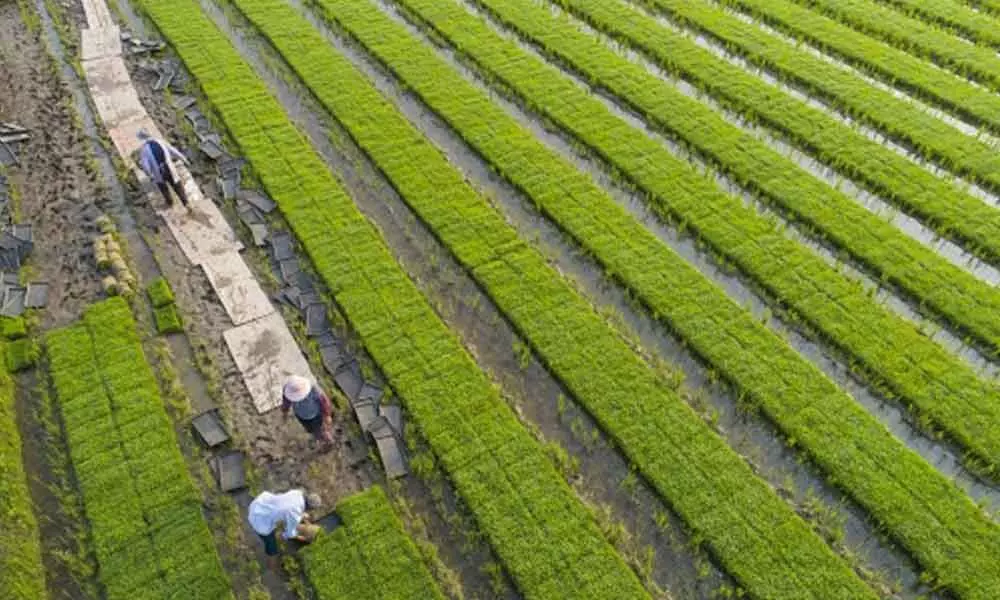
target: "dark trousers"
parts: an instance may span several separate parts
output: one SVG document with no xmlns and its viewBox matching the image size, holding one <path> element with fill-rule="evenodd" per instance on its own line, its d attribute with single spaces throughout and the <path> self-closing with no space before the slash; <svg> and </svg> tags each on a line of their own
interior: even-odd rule
<svg viewBox="0 0 1000 600">
<path fill-rule="evenodd" d="M 188 200 L 182 183 L 176 178 L 172 174 L 169 168 L 164 164 L 159 165 L 163 181 L 157 184 L 160 191 L 166 200 L 168 205 L 173 205 L 173 199 L 170 193 L 170 189 L 173 189 L 184 206 L 188 206 Z"/>
</svg>

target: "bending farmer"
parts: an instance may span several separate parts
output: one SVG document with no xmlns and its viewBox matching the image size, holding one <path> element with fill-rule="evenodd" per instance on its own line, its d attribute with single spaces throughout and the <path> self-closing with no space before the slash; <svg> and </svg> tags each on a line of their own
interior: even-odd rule
<svg viewBox="0 0 1000 600">
<path fill-rule="evenodd" d="M 144 143 L 139 150 L 140 154 L 139 164 L 141 168 L 157 186 L 169 205 L 173 206 L 173 199 L 169 191 L 172 188 L 184 206 L 188 207 L 188 201 L 183 184 L 173 164 L 173 158 L 184 163 L 188 162 L 185 156 L 167 142 L 155 139 L 145 130 L 140 130 L 137 134 L 137 138 Z"/>
<path fill-rule="evenodd" d="M 292 539 L 308 544 L 314 540 L 319 531 L 319 526 L 310 523 L 310 518 L 305 509 L 314 510 L 320 506 L 321 501 L 318 495 L 312 493 L 307 495 L 301 490 L 291 490 L 282 494 L 274 494 L 264 491 L 252 501 L 248 510 L 248 522 L 264 543 L 265 551 L 272 568 L 277 569 L 278 543 L 276 533 L 279 526 L 284 525 L 282 536 L 285 540 Z"/>
<path fill-rule="evenodd" d="M 286 420 L 290 408 L 304 428 L 321 444 L 324 450 L 329 450 L 332 446 L 332 407 L 329 399 L 323 391 L 304 377 L 292 376 L 286 382 L 283 388 L 282 410 Z"/>
</svg>

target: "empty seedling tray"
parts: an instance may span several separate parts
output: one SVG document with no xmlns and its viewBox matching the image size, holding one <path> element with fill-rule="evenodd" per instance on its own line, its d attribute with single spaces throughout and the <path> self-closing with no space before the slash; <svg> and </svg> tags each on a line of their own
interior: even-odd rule
<svg viewBox="0 0 1000 600">
<path fill-rule="evenodd" d="M 352 402 L 357 400 L 364 383 L 359 364 L 353 359 L 341 366 L 334 377 L 335 382 L 345 396 Z"/>
<path fill-rule="evenodd" d="M 371 423 L 368 430 L 374 439 L 382 461 L 387 477 L 391 479 L 406 475 L 408 471 L 399 439 L 386 418 L 379 416 Z"/>
<path fill-rule="evenodd" d="M 192 425 L 199 437 L 206 446 L 211 448 L 219 445 L 230 439 L 230 437 L 216 409 L 211 409 L 201 414 L 192 419 Z"/>
<path fill-rule="evenodd" d="M 215 457 L 213 463 L 218 482 L 222 491 L 228 492 L 240 489 L 246 487 L 246 477 L 243 453 L 238 451 L 231 451 Z"/>
<path fill-rule="evenodd" d="M 25 308 L 44 308 L 48 300 L 49 284 L 45 282 L 34 282 L 27 285 L 25 303 Z"/>
</svg>

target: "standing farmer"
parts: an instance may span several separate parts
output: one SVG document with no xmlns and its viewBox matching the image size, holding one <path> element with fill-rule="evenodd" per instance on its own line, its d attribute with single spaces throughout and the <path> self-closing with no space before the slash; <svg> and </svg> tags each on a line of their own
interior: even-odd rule
<svg viewBox="0 0 1000 600">
<path fill-rule="evenodd" d="M 332 408 L 330 400 L 322 390 L 307 379 L 299 376 L 290 376 L 283 387 L 282 411 L 287 420 L 290 408 L 302 425 L 320 443 L 325 451 L 332 447 Z"/>
<path fill-rule="evenodd" d="M 322 502 L 316 493 L 305 494 L 302 490 L 293 489 L 282 494 L 275 494 L 264 491 L 251 502 L 248 511 L 248 520 L 252 528 L 264 542 L 265 552 L 272 569 L 277 569 L 278 543 L 276 533 L 279 526 L 284 526 L 282 537 L 287 540 L 294 539 L 303 543 L 311 543 L 319 532 L 319 526 L 311 523 L 306 509 L 316 510 Z"/>
<path fill-rule="evenodd" d="M 183 184 L 173 164 L 173 158 L 187 164 L 187 158 L 166 141 L 154 139 L 144 128 L 137 133 L 137 138 L 143 143 L 139 151 L 140 157 L 139 164 L 142 169 L 157 186 L 169 206 L 173 206 L 173 199 L 169 190 L 172 188 L 184 206 L 188 208 L 188 201 Z"/>
</svg>

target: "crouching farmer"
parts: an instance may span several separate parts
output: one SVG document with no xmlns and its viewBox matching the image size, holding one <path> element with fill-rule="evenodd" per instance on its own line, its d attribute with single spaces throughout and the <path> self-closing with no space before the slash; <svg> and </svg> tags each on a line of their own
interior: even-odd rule
<svg viewBox="0 0 1000 600">
<path fill-rule="evenodd" d="M 330 400 L 322 390 L 307 379 L 299 376 L 293 376 L 288 378 L 283 388 L 282 410 L 286 419 L 290 411 L 294 413 L 299 422 L 314 438 L 321 446 L 322 451 L 329 450 L 332 446 L 332 406 Z"/>
<path fill-rule="evenodd" d="M 319 526 L 311 523 L 310 517 L 306 510 L 316 510 L 321 504 L 319 496 L 313 493 L 306 494 L 301 490 L 291 490 L 282 494 L 274 494 L 265 491 L 256 497 L 251 503 L 248 510 L 248 520 L 252 528 L 264 542 L 265 551 L 271 568 L 277 570 L 279 548 L 276 534 L 279 527 L 283 526 L 282 537 L 287 540 L 294 539 L 303 543 L 311 543 L 319 532 Z"/>
</svg>

